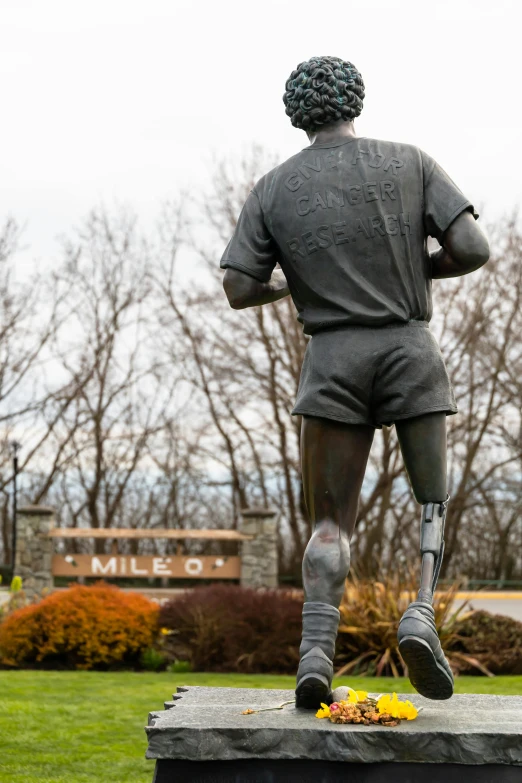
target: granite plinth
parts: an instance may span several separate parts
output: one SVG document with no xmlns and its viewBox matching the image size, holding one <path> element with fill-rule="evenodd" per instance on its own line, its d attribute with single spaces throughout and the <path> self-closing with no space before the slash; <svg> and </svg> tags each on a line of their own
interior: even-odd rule
<svg viewBox="0 0 522 783">
<path fill-rule="evenodd" d="M 403 721 L 398 727 L 339 725 L 316 719 L 312 711 L 296 710 L 292 703 L 281 710 L 242 715 L 242 710 L 276 706 L 294 698 L 293 691 L 252 689 L 188 687 L 178 689 L 173 701 L 165 704 L 166 710 L 151 713 L 149 717 L 147 758 L 158 760 L 155 782 L 162 783 L 179 780 L 189 781 L 253 781 L 257 783 L 294 780 L 334 781 L 344 768 L 352 781 L 408 780 L 403 770 L 411 770 L 411 779 L 455 781 L 463 783 L 468 780 L 496 783 L 522 781 L 522 696 L 458 695 L 446 702 L 433 702 L 418 695 L 408 696 L 422 710 L 415 721 Z"/>
</svg>

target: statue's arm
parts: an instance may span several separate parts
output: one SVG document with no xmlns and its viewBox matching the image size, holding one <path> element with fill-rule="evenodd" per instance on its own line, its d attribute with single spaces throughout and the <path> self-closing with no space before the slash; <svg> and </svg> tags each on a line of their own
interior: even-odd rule
<svg viewBox="0 0 522 783">
<path fill-rule="evenodd" d="M 437 279 L 461 276 L 477 270 L 488 261 L 490 253 L 488 240 L 470 212 L 464 211 L 451 224 L 444 234 L 441 249 L 430 254 L 430 258 L 432 266 L 432 278 Z"/>
<path fill-rule="evenodd" d="M 233 268 L 227 268 L 223 280 L 223 286 L 230 305 L 234 309 L 239 309 L 271 303 L 279 300 L 289 295 L 288 285 L 282 270 L 274 270 L 270 280 L 265 283 L 259 281 L 245 273 Z"/>
</svg>

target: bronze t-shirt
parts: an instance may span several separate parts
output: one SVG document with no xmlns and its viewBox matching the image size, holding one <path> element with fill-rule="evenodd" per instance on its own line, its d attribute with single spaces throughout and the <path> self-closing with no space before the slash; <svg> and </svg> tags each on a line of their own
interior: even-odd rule
<svg viewBox="0 0 522 783">
<path fill-rule="evenodd" d="M 239 218 L 234 234 L 223 255 L 220 266 L 235 268 L 263 282 L 268 281 L 275 266 L 280 263 L 306 334 L 312 334 L 320 329 L 348 325 L 381 326 L 413 320 L 429 321 L 432 314 L 430 266 L 427 249 L 427 235 L 441 241 L 445 231 L 462 211 L 469 210 L 478 218 L 472 205 L 438 164 L 416 146 L 365 138 L 356 138 L 307 147 L 261 178 L 250 193 Z"/>
</svg>

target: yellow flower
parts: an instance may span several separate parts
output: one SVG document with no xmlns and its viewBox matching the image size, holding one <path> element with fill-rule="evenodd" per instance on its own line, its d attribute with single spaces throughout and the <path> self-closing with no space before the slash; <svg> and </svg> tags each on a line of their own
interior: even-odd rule
<svg viewBox="0 0 522 783">
<path fill-rule="evenodd" d="M 380 714 L 386 713 L 391 715 L 394 718 L 412 720 L 416 718 L 418 714 L 418 710 L 414 706 L 409 700 L 403 702 L 399 700 L 396 693 L 392 693 L 394 695 L 384 694 L 378 698 L 377 705 L 377 709 Z"/>
<path fill-rule="evenodd" d="M 11 592 L 19 592 L 22 588 L 22 578 L 19 576 L 14 576 L 12 579 L 10 587 Z"/>
<path fill-rule="evenodd" d="M 329 718 L 331 713 L 330 714 L 330 709 L 326 704 L 322 703 L 321 704 L 321 709 L 318 710 L 315 717 L 318 718 Z"/>
<path fill-rule="evenodd" d="M 415 719 L 418 715 L 418 711 L 412 703 L 408 700 L 404 701 L 406 702 L 401 702 L 401 713 L 400 717 L 409 720 Z"/>
<path fill-rule="evenodd" d="M 164 627 L 160 629 L 160 633 L 163 635 L 170 635 L 171 633 L 170 629 Z"/>
<path fill-rule="evenodd" d="M 346 704 L 347 703 L 355 704 L 364 701 L 368 697 L 368 693 L 365 691 L 356 691 L 348 686 L 348 700 L 343 702 Z"/>
<path fill-rule="evenodd" d="M 400 710 L 398 698 L 396 693 L 394 693 L 390 696 L 389 694 L 386 701 L 384 699 L 383 708 L 378 711 L 382 712 L 386 712 L 394 718 L 399 718 L 399 712 Z M 378 710 L 379 708 L 379 702 L 378 704 Z"/>
</svg>

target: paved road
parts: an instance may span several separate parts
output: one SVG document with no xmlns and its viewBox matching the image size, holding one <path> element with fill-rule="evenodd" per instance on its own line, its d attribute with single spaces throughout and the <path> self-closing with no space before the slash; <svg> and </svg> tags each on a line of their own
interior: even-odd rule
<svg viewBox="0 0 522 783">
<path fill-rule="evenodd" d="M 493 614 L 499 614 L 511 617 L 522 622 L 522 591 L 518 592 L 496 591 L 494 592 L 481 592 L 459 593 L 455 603 L 455 607 L 462 605 L 466 599 L 470 601 L 468 605 L 470 609 L 483 609 Z"/>
</svg>

